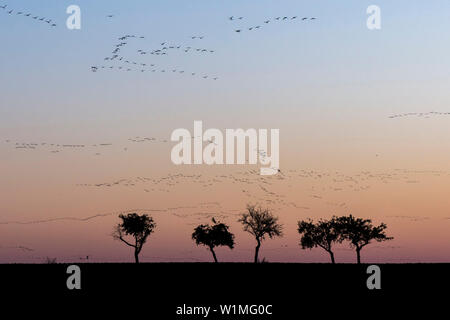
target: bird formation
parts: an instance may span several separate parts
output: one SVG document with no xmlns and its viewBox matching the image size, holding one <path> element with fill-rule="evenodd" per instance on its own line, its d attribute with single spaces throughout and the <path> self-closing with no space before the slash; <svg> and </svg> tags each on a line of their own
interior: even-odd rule
<svg viewBox="0 0 450 320">
<path fill-rule="evenodd" d="M 45 23 L 49 25 L 51 27 L 56 27 L 57 25 L 52 21 L 54 20 L 45 17 L 41 17 L 25 11 L 19 11 L 14 9 L 10 9 L 7 4 L 0 6 L 0 9 L 4 10 L 6 14 L 13 15 L 18 15 L 29 18 L 36 21 Z"/>
<path fill-rule="evenodd" d="M 239 171 L 224 175 L 207 176 L 203 175 L 169 175 L 161 178 L 147 177 L 140 177 L 128 179 L 120 179 L 115 181 L 78 185 L 86 187 L 138 187 L 145 192 L 162 192 L 167 193 L 173 191 L 174 187 L 193 183 L 208 190 L 222 184 L 241 185 L 240 193 L 253 201 L 261 202 L 273 205 L 278 205 L 304 209 L 309 209 L 311 205 L 301 205 L 288 199 L 284 194 L 286 187 L 290 188 L 302 181 L 317 181 L 318 185 L 306 190 L 311 200 L 324 202 L 326 205 L 338 208 L 346 208 L 348 204 L 343 202 L 338 202 L 328 198 L 323 192 L 339 193 L 344 191 L 365 192 L 371 189 L 374 182 L 385 183 L 396 182 L 410 184 L 416 184 L 421 182 L 420 177 L 425 175 L 442 176 L 450 176 L 450 173 L 443 171 L 410 171 L 397 169 L 392 172 L 384 173 L 379 173 L 368 171 L 364 171 L 351 175 L 336 172 L 322 172 L 310 170 L 284 170 L 273 176 L 260 176 L 258 170 L 254 169 L 246 171 Z M 41 149 L 55 153 L 67 150 L 86 150 L 91 151 L 117 146 L 126 151 L 132 144 L 153 143 L 168 143 L 168 140 L 154 137 L 137 136 L 126 139 L 126 145 L 114 143 L 84 144 L 60 144 L 44 142 L 17 142 L 9 140 L 4 141 L 14 148 L 30 150 Z M 265 150 L 255 149 L 260 157 L 268 157 Z M 283 192 L 277 191 L 282 186 Z M 101 155 L 98 151 L 95 155 Z"/>
<path fill-rule="evenodd" d="M 450 112 L 427 112 L 425 113 L 408 113 L 400 114 L 389 116 L 389 118 L 394 119 L 392 118 L 397 118 L 412 117 L 412 116 L 428 118 L 431 116 L 448 115 L 450 115 Z"/>
<path fill-rule="evenodd" d="M 135 72 L 142 73 L 146 72 L 153 73 L 160 73 L 183 74 L 193 76 L 197 76 L 203 79 L 207 79 L 218 80 L 218 77 L 185 70 L 184 68 L 176 67 L 159 67 L 154 63 L 149 63 L 139 62 L 133 59 L 127 58 L 122 54 L 123 49 L 127 46 L 132 39 L 145 39 L 145 36 L 131 35 L 127 34 L 118 38 L 119 42 L 114 46 L 110 56 L 105 57 L 103 60 L 111 63 L 112 61 L 118 65 L 95 65 L 90 68 L 92 72 L 97 72 L 101 70 L 112 70 L 128 72 Z M 159 43 L 161 48 L 149 50 L 137 49 L 136 52 L 139 56 L 151 55 L 160 56 L 168 55 L 168 52 L 172 50 L 178 50 L 187 53 L 191 52 L 204 53 L 213 53 L 216 51 L 202 48 L 195 48 L 191 46 L 171 45 L 166 42 Z M 202 40 L 205 36 L 192 36 L 191 39 L 197 39 Z"/>
<path fill-rule="evenodd" d="M 314 17 L 304 17 L 300 18 L 297 16 L 280 16 L 278 17 L 270 18 L 263 21 L 261 24 L 257 25 L 251 26 L 244 28 L 235 29 L 234 31 L 237 33 L 241 33 L 245 31 L 254 31 L 263 28 L 263 26 L 267 26 L 270 24 L 278 22 L 297 21 L 297 20 L 302 21 L 312 21 L 318 19 Z M 232 16 L 228 18 L 231 21 L 241 20 L 244 18 L 242 17 L 236 18 Z"/>
<path fill-rule="evenodd" d="M 197 185 L 205 190 L 204 192 L 214 192 L 214 187 L 222 190 L 228 186 L 235 190 L 237 199 L 239 193 L 253 203 L 264 203 L 271 206 L 278 206 L 278 209 L 293 208 L 304 210 L 309 210 L 320 203 L 336 210 L 348 210 L 349 203 L 337 200 L 343 192 L 368 192 L 375 184 L 400 183 L 420 183 L 420 178 L 431 177 L 450 176 L 450 172 L 440 171 L 414 171 L 397 169 L 391 172 L 379 172 L 363 171 L 352 174 L 341 173 L 337 171 L 331 172 L 308 170 L 283 170 L 284 173 L 272 176 L 261 176 L 257 169 L 242 171 L 237 170 L 227 174 L 208 175 L 202 174 L 170 174 L 159 177 L 149 177 L 141 176 L 133 178 L 125 178 L 107 182 L 78 184 L 77 187 L 100 188 L 124 187 L 131 188 L 137 188 L 145 192 L 160 193 L 176 193 L 178 187 L 184 188 Z M 300 204 L 296 202 L 295 192 L 299 192 L 293 186 L 309 185 L 311 187 L 300 190 L 310 199 L 307 204 Z M 285 190 L 292 190 L 295 196 L 291 199 L 285 194 L 291 194 Z"/>
<path fill-rule="evenodd" d="M 332 193 L 340 194 L 346 188 L 355 191 L 367 191 L 373 183 L 406 182 L 413 178 L 429 176 L 445 176 L 450 177 L 450 172 L 440 171 L 417 171 L 401 169 L 396 169 L 391 172 L 378 172 L 365 171 L 357 172 L 351 175 L 334 171 L 323 171 L 290 169 L 282 176 L 260 176 L 257 170 L 233 171 L 232 173 L 209 176 L 202 174 L 169 174 L 158 177 L 145 177 L 125 178 L 109 182 L 77 184 L 78 187 L 99 188 L 125 187 L 140 188 L 146 192 L 158 193 L 162 192 L 166 193 L 176 191 L 174 188 L 195 185 L 203 186 L 208 190 L 215 186 L 227 184 L 245 197 L 248 201 L 267 204 L 277 210 L 292 208 L 302 210 L 309 210 L 319 202 L 336 210 L 346 211 L 349 207 L 346 202 L 333 200 Z M 70 216 L 40 219 L 28 221 L 0 221 L 0 225 L 13 224 L 22 225 L 47 223 L 61 221 L 75 221 L 84 222 L 103 217 L 133 212 L 148 212 L 172 215 L 177 218 L 202 220 L 213 217 L 220 218 L 229 218 L 238 215 L 242 209 L 225 208 L 219 201 L 210 201 L 185 206 L 169 206 L 165 208 L 157 208 L 135 209 L 95 214 L 80 218 Z M 289 200 L 286 194 L 286 188 L 292 188 L 295 183 L 309 187 L 299 191 L 306 195 L 310 191 L 308 205 L 299 204 L 296 195 L 299 190 L 294 190 L 293 198 Z M 386 217 L 394 219 L 405 219 L 415 222 L 428 220 L 429 217 L 421 216 L 391 215 Z M 283 189 L 284 195 L 278 190 Z M 237 184 L 241 188 L 236 188 Z"/>
<path fill-rule="evenodd" d="M 16 246 L 0 246 L 0 249 L 14 249 L 24 251 L 30 252 L 35 250 L 34 249 L 26 246 L 20 245 Z"/>
<path fill-rule="evenodd" d="M 142 73 L 146 72 L 157 73 L 165 73 L 180 74 L 184 74 L 192 76 L 196 76 L 203 79 L 211 79 L 215 81 L 219 79 L 219 77 L 215 76 L 213 76 L 198 74 L 195 72 L 187 72 L 184 70 L 174 69 L 158 68 L 160 69 L 154 68 L 149 69 L 143 68 L 131 68 L 120 66 L 112 66 L 114 65 L 107 66 L 104 65 L 100 66 L 92 66 L 91 69 L 94 72 L 96 72 L 103 69 L 106 70 L 115 70 L 129 72 L 135 72 Z"/>
<path fill-rule="evenodd" d="M 191 46 L 186 46 L 175 44 L 169 44 L 166 42 L 162 42 L 160 48 L 149 50 L 146 51 L 141 49 L 137 50 L 137 52 L 141 55 L 151 54 L 152 55 L 168 55 L 170 50 L 179 50 L 180 52 L 189 53 L 215 53 L 215 50 L 208 49 L 204 48 L 195 48 Z"/>
<path fill-rule="evenodd" d="M 95 151 L 103 151 L 108 147 L 117 146 L 123 150 L 127 152 L 129 146 L 133 143 L 151 142 L 156 143 L 166 143 L 170 142 L 166 139 L 153 137 L 134 137 L 127 139 L 126 143 L 117 144 L 108 143 L 86 144 L 70 144 L 42 142 L 25 142 L 17 141 L 5 140 L 5 143 L 9 145 L 18 150 L 40 150 L 47 151 L 51 153 L 59 153 L 65 151 L 83 150 L 84 151 L 96 152 L 95 155 L 100 155 L 101 153 Z"/>
<path fill-rule="evenodd" d="M 101 70 L 114 70 L 118 71 L 143 73 L 147 72 L 154 73 L 163 73 L 182 74 L 199 77 L 203 79 L 219 80 L 218 76 L 213 76 L 195 71 L 189 71 L 179 67 L 158 67 L 155 63 L 145 62 L 140 62 L 125 56 L 122 52 L 132 39 L 145 39 L 145 36 L 140 36 L 127 34 L 118 38 L 119 42 L 114 47 L 110 55 L 104 58 L 104 61 L 117 63 L 118 65 L 108 64 L 94 65 L 90 68 L 92 72 L 97 72 Z M 146 50 L 144 49 L 136 49 L 135 53 L 141 57 L 148 56 L 160 57 L 169 55 L 172 52 L 208 54 L 212 54 L 216 51 L 195 45 L 173 44 L 166 41 L 160 43 L 159 47 Z M 261 25 L 252 26 L 245 29 L 249 31 L 260 29 L 264 25 L 280 21 L 291 21 L 298 20 L 303 21 L 310 20 L 316 20 L 316 17 L 306 17 L 300 18 L 297 16 L 281 16 L 265 20 Z M 204 39 L 205 35 L 193 35 L 189 38 L 195 41 Z M 241 21 L 245 17 L 238 17 L 230 16 L 229 21 Z M 236 29 L 235 32 L 242 32 L 244 29 Z M 113 17 L 112 14 L 106 17 Z"/>
<path fill-rule="evenodd" d="M 145 212 L 155 214 L 161 213 L 162 214 L 173 213 L 174 216 L 178 217 L 197 216 L 201 216 L 207 213 L 203 211 L 197 211 L 187 215 L 176 213 L 179 211 L 184 211 L 188 209 L 200 210 L 213 209 L 220 209 L 221 205 L 216 202 L 211 202 L 209 203 L 199 203 L 192 206 L 186 206 L 170 207 L 158 209 L 152 208 L 136 208 L 125 210 L 119 210 L 103 213 L 98 213 L 83 217 L 75 217 L 69 216 L 49 218 L 43 218 L 34 220 L 22 221 L 15 220 L 5 221 L 0 221 L 0 225 L 29 225 L 50 223 L 57 222 L 74 222 L 72 221 L 81 222 L 87 222 L 95 219 L 102 218 L 110 216 L 117 216 L 121 214 L 125 214 L 137 212 Z"/>
<path fill-rule="evenodd" d="M 101 148 L 112 146 L 111 143 L 87 144 L 63 144 L 43 142 L 38 143 L 34 142 L 13 142 L 10 140 L 6 140 L 5 143 L 12 145 L 15 149 L 26 150 L 43 150 L 48 151 L 51 153 L 59 153 L 65 150 L 84 150 L 92 148 L 96 149 Z"/>
</svg>

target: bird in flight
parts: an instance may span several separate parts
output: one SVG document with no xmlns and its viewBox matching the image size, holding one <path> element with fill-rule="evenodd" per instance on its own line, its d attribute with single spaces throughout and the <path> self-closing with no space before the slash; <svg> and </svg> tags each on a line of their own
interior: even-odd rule
<svg viewBox="0 0 450 320">
<path fill-rule="evenodd" d="M 235 30 L 235 32 L 240 33 L 242 31 L 239 29 L 237 30 Z"/>
<path fill-rule="evenodd" d="M 115 16 L 113 15 L 108 15 L 105 17 L 109 18 L 113 18 Z"/>
<path fill-rule="evenodd" d="M 5 9 L 6 9 L 7 5 L 3 5 L 5 6 L 0 6 L 0 8 Z"/>
</svg>

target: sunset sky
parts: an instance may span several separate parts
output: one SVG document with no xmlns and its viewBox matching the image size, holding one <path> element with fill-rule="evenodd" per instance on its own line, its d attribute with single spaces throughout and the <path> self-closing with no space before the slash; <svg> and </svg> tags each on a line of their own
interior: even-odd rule
<svg viewBox="0 0 450 320">
<path fill-rule="evenodd" d="M 151 214 L 158 226 L 143 249 L 141 261 L 212 261 L 206 248 L 196 247 L 190 236 L 195 226 L 215 218 L 228 224 L 236 237 L 236 248 L 217 249 L 218 261 L 252 261 L 255 240 L 236 221 L 249 203 L 271 208 L 284 226 L 284 238 L 264 241 L 260 255 L 271 262 L 329 262 L 329 257 L 322 249 L 300 250 L 297 220 L 326 218 L 336 215 L 350 214 L 388 224 L 387 234 L 396 239 L 362 249 L 362 262 L 450 262 L 450 113 L 450 45 L 446 38 L 450 25 L 448 1 L 387 0 L 310 1 L 288 0 L 230 1 L 210 0 L 60 1 L 0 0 L 0 26 L 0 263 L 43 263 L 48 256 L 63 262 L 79 261 L 89 255 L 89 262 L 133 262 L 131 249 L 110 237 L 119 213 L 134 212 Z M 201 120 L 205 129 L 280 129 L 280 174 L 264 177 L 259 175 L 259 165 L 198 166 L 175 166 L 170 159 L 172 131 L 180 127 L 192 131 L 194 120 Z M 81 30 L 66 29 L 66 8 L 74 3 L 81 7 Z M 381 8 L 382 30 L 368 30 L 366 8 L 374 3 Z M 128 61 L 148 64 L 144 68 L 119 61 L 105 61 L 124 35 L 134 35 L 118 54 Z M 164 56 L 138 53 L 162 48 L 161 44 L 214 50 L 207 53 L 174 49 Z M 336 262 L 355 262 L 355 253 L 345 243 L 336 249 Z M 19 11 L 52 20 L 56 26 L 15 13 Z M 277 16 L 300 18 L 276 23 Z M 259 25 L 261 29 L 249 31 L 248 27 Z M 318 19 L 302 21 L 300 17 L 314 17 Z M 228 20 L 231 15 L 243 20 Z"/>
</svg>

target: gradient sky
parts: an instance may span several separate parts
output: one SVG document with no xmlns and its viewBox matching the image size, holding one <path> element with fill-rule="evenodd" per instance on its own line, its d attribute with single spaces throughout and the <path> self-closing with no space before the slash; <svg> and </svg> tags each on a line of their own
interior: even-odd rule
<svg viewBox="0 0 450 320">
<path fill-rule="evenodd" d="M 51 18 L 59 25 L 55 27 L 0 10 L 0 200 L 0 262 L 43 262 L 46 256 L 72 262 L 89 254 L 91 261 L 132 261 L 132 252 L 110 236 L 119 212 L 150 213 L 159 226 L 143 250 L 143 261 L 211 261 L 210 252 L 194 246 L 189 234 L 198 223 L 208 223 L 211 214 L 230 224 L 238 242 L 235 250 L 218 249 L 219 261 L 251 261 L 254 239 L 241 231 L 236 215 L 245 210 L 246 203 L 257 203 L 272 208 L 285 226 L 285 237 L 264 243 L 261 254 L 270 261 L 328 262 L 328 256 L 320 250 L 301 251 L 295 222 L 309 217 L 316 219 L 347 213 L 388 223 L 388 232 L 396 240 L 364 248 L 363 261 L 406 262 L 450 262 L 450 202 L 448 192 L 450 185 L 450 115 L 388 117 L 405 113 L 450 112 L 448 89 L 450 82 L 450 45 L 447 40 L 449 1 L 331 1 L 268 0 L 250 1 L 195 0 L 113 1 L 0 0 L 13 9 Z M 280 162 L 283 175 L 263 178 L 251 172 L 259 166 L 174 166 L 170 160 L 171 143 L 164 142 L 177 127 L 193 130 L 193 120 L 202 120 L 205 128 L 280 128 Z M 130 39 L 121 54 L 130 60 L 220 77 L 217 81 L 172 73 L 101 71 L 93 73 L 89 67 L 120 64 L 104 62 L 121 36 L 133 33 L 146 39 Z M 215 49 L 214 54 L 174 53 L 167 56 L 139 56 L 137 49 L 158 49 L 162 43 Z M 65 26 L 67 6 L 77 3 L 82 9 L 82 30 L 70 31 Z M 372 32 L 366 28 L 366 8 L 374 3 L 381 7 L 382 30 Z M 316 21 L 297 21 L 265 25 L 262 21 L 275 16 L 317 17 Z M 336 253 L 337 262 L 354 262 L 354 254 L 345 244 Z M 134 183 L 98 188 L 94 185 L 123 179 Z M 263 24 L 261 30 L 237 34 L 234 29 Z M 200 179 L 174 178 L 154 181 L 176 174 L 202 175 Z M 103 216 L 84 221 L 70 220 L 46 221 L 57 218 L 84 218 L 99 214 Z M 16 143 L 37 143 L 36 149 L 16 149 Z M 156 142 L 133 142 L 128 139 L 138 137 L 156 137 Z M 84 144 L 85 148 L 56 148 L 48 145 Z M 229 22 L 228 16 L 244 16 L 241 22 Z M 278 196 L 270 197 L 260 186 L 267 186 Z M 203 35 L 204 40 L 191 40 L 192 35 Z M 242 179 L 238 182 L 220 175 Z"/>
</svg>

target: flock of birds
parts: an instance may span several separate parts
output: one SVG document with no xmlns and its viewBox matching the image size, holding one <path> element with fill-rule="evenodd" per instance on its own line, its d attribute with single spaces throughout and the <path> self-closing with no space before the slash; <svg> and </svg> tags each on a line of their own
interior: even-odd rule
<svg viewBox="0 0 450 320">
<path fill-rule="evenodd" d="M 113 145 L 110 143 L 86 144 L 63 144 L 43 142 L 38 143 L 34 142 L 18 142 L 12 141 L 8 139 L 4 142 L 10 145 L 14 148 L 18 150 L 45 150 L 51 153 L 59 153 L 65 150 L 85 150 L 88 148 L 92 148 L 97 149 L 107 147 Z M 99 153 L 96 154 L 99 155 Z"/>
<path fill-rule="evenodd" d="M 174 216 L 181 217 L 187 217 L 187 215 L 177 214 L 178 211 L 183 211 L 187 210 L 192 209 L 202 210 L 204 212 L 197 212 L 190 215 L 194 216 L 205 215 L 204 210 L 216 209 L 216 210 L 221 208 L 221 205 L 217 202 L 201 202 L 191 206 L 185 206 L 169 207 L 160 209 L 150 208 L 136 208 L 125 210 L 120 210 L 103 213 L 95 214 L 83 217 L 79 217 L 67 216 L 52 218 L 46 218 L 27 221 L 17 221 L 13 220 L 7 221 L 0 221 L 0 225 L 26 225 L 41 224 L 57 222 L 69 221 L 86 222 L 97 218 L 101 218 L 111 216 L 117 217 L 121 214 L 136 213 L 134 212 L 143 213 L 150 213 L 154 214 L 161 213 L 165 214 L 168 213 L 173 213 Z M 214 217 L 221 217 L 217 215 L 217 211 L 214 211 Z M 223 214 L 222 217 L 225 217 Z"/>
<path fill-rule="evenodd" d="M 45 17 L 41 17 L 32 13 L 31 13 L 24 11 L 20 11 L 13 9 L 9 8 L 7 4 L 0 6 L 0 10 L 1 9 L 6 13 L 10 15 L 14 15 L 26 17 L 39 22 L 42 22 L 47 24 L 51 27 L 55 27 L 58 25 L 52 21 L 54 20 Z"/>
<path fill-rule="evenodd" d="M 196 71 L 189 71 L 184 68 L 167 66 L 163 67 L 158 67 L 155 63 L 139 62 L 134 59 L 128 58 L 121 54 L 121 50 L 126 46 L 132 38 L 145 39 L 145 36 L 126 35 L 119 38 L 119 43 L 115 45 L 110 56 L 104 57 L 104 63 L 108 62 L 108 65 L 104 64 L 94 65 L 90 68 L 93 73 L 102 70 L 112 70 L 128 72 L 151 73 L 160 73 L 183 74 L 204 79 L 219 80 L 218 76 Z M 196 45 L 169 44 L 168 42 L 162 42 L 159 47 L 147 50 L 141 49 L 135 51 L 141 57 L 146 55 L 161 56 L 169 55 L 173 51 L 186 53 L 209 54 L 215 53 L 215 50 L 208 48 L 200 47 Z M 239 33 L 245 30 L 251 31 L 260 29 L 263 25 L 267 25 L 271 23 L 287 21 L 293 21 L 297 20 L 302 21 L 311 21 L 317 19 L 313 17 L 283 16 L 266 19 L 261 25 L 252 26 L 244 29 L 236 29 L 235 32 Z M 41 17 L 27 12 L 10 9 L 6 3 L 5 5 L 0 6 L 8 15 L 21 15 L 37 21 L 45 22 L 52 27 L 58 26 L 52 20 L 45 17 Z M 203 35 L 194 35 L 189 38 L 192 40 L 202 40 L 206 37 Z M 228 18 L 231 21 L 239 21 L 244 20 L 244 17 L 236 17 L 232 16 Z M 109 13 L 105 18 L 110 19 L 115 16 Z M 117 62 L 117 64 L 110 64 L 113 62 Z"/>
<path fill-rule="evenodd" d="M 272 24 L 277 22 L 298 21 L 312 21 L 318 19 L 315 17 L 301 17 L 301 18 L 297 16 L 280 16 L 278 17 L 270 18 L 262 22 L 261 24 L 244 28 L 235 29 L 234 31 L 237 33 L 241 33 L 245 31 L 253 31 L 258 30 L 272 23 Z M 240 21 L 244 19 L 244 17 L 237 17 L 231 16 L 230 18 L 229 16 L 229 21 Z"/>
<path fill-rule="evenodd" d="M 189 71 L 184 68 L 177 67 L 159 66 L 154 63 L 146 62 L 140 62 L 127 56 L 122 53 L 124 48 L 129 46 L 129 42 L 133 39 L 145 39 L 145 36 L 133 35 L 128 34 L 118 38 L 118 42 L 113 48 L 110 55 L 103 58 L 104 64 L 94 65 L 90 68 L 92 72 L 97 72 L 101 70 L 112 70 L 128 72 L 151 73 L 168 73 L 181 75 L 181 74 L 207 79 L 218 80 L 219 76 L 213 76 L 196 71 Z M 173 52 L 205 54 L 214 54 L 215 50 L 196 45 L 196 43 L 187 45 L 185 44 L 173 44 L 163 40 L 157 48 L 148 49 L 136 48 L 134 53 L 141 57 L 146 56 L 166 56 Z M 235 32 L 239 33 L 245 30 L 251 31 L 260 29 L 263 25 L 267 25 L 271 23 L 287 21 L 312 21 L 318 19 L 314 17 L 282 16 L 265 20 L 261 25 L 252 26 L 244 29 L 235 29 Z M 196 41 L 202 40 L 206 37 L 203 35 L 192 35 L 189 40 Z M 241 21 L 245 17 L 236 17 L 232 16 L 228 18 L 231 21 Z M 106 17 L 112 18 L 113 14 Z"/>
<path fill-rule="evenodd" d="M 137 137 L 128 138 L 126 142 L 114 144 L 112 143 L 83 144 L 63 143 L 37 142 L 29 142 L 15 141 L 8 139 L 4 140 L 5 143 L 17 150 L 29 151 L 36 150 L 47 151 L 51 153 L 59 153 L 70 150 L 73 151 L 77 150 L 84 151 L 93 149 L 96 150 L 105 150 L 105 147 L 117 146 L 124 151 L 128 151 L 132 144 L 153 143 L 169 143 L 168 139 L 152 137 L 147 137 L 135 136 Z M 260 157 L 264 159 L 267 155 L 266 152 L 259 150 L 257 152 Z M 204 141 L 205 145 L 212 144 L 217 144 L 211 140 Z M 192 137 L 192 139 L 197 139 L 201 137 Z M 94 155 L 101 155 L 98 152 Z"/>
<path fill-rule="evenodd" d="M 115 65 L 99 65 L 91 66 L 91 71 L 96 72 L 100 70 L 113 70 L 129 72 L 138 72 L 142 73 L 146 72 L 157 73 L 161 73 L 184 74 L 192 76 L 198 76 L 204 79 L 218 80 L 218 77 L 185 70 L 184 68 L 174 67 L 162 67 L 158 66 L 154 63 L 145 62 L 139 62 L 134 59 L 125 57 L 122 53 L 123 49 L 128 46 L 130 41 L 134 39 L 145 39 L 145 36 L 131 35 L 127 34 L 118 38 L 118 43 L 114 45 L 110 55 L 104 58 L 104 62 L 110 63 L 115 62 Z M 136 49 L 135 54 L 136 54 L 142 57 L 147 55 L 160 56 L 164 56 L 169 55 L 170 51 L 175 51 L 187 53 L 191 53 L 193 52 L 202 54 L 206 53 L 211 54 L 215 52 L 214 50 L 198 47 L 191 45 L 170 44 L 167 42 L 162 42 L 159 47 L 150 50 Z M 203 40 L 205 36 L 190 36 L 191 40 Z"/>
<path fill-rule="evenodd" d="M 389 116 L 389 118 L 394 119 L 392 118 L 397 118 L 414 117 L 412 116 L 419 117 L 428 118 L 432 116 L 446 116 L 450 115 L 450 112 L 432 112 L 420 113 L 414 112 L 416 113 L 406 113 Z"/>
<path fill-rule="evenodd" d="M 108 182 L 76 184 L 77 187 L 94 188 L 115 188 L 119 187 L 136 188 L 144 192 L 161 193 L 177 193 L 177 187 L 185 188 L 190 185 L 204 188 L 205 192 L 211 192 L 215 188 L 222 189 L 230 186 L 236 193 L 237 200 L 239 193 L 244 196 L 246 202 L 265 204 L 277 210 L 282 210 L 288 208 L 307 210 L 311 209 L 311 205 L 318 201 L 327 206 L 346 210 L 350 207 L 348 203 L 336 201 L 329 195 L 347 191 L 358 192 L 366 192 L 376 183 L 386 184 L 392 182 L 411 184 L 412 183 L 420 183 L 420 177 L 429 176 L 439 177 L 444 176 L 450 176 L 450 173 L 442 171 L 416 171 L 397 169 L 392 172 L 380 172 L 362 171 L 352 175 L 341 173 L 337 171 L 325 172 L 310 170 L 284 170 L 275 176 L 261 176 L 256 169 L 241 171 L 237 170 L 227 174 L 208 175 L 202 174 L 170 174 L 160 177 L 147 177 L 143 176 L 132 178 L 124 178 Z M 301 185 L 310 187 L 301 191 L 304 194 L 308 194 L 308 204 L 297 203 L 286 195 L 286 190 L 291 190 L 294 195 Z"/>
<path fill-rule="evenodd" d="M 300 216 L 314 208 L 327 208 L 332 213 L 347 213 L 350 207 L 349 203 L 334 200 L 343 198 L 343 191 L 364 192 L 380 183 L 389 183 L 393 182 L 402 183 L 418 183 L 420 178 L 450 176 L 450 172 L 440 171 L 418 171 L 402 169 L 396 169 L 390 172 L 382 172 L 362 171 L 351 174 L 335 171 L 326 171 L 289 169 L 280 174 L 273 176 L 260 176 L 257 170 L 239 170 L 215 175 L 178 173 L 165 175 L 157 177 L 148 177 L 142 176 L 98 183 L 85 183 L 76 185 L 76 187 L 91 188 L 134 188 L 154 194 L 167 193 L 177 193 L 177 188 L 193 190 L 195 185 L 205 188 L 202 194 L 208 199 L 208 193 L 215 193 L 215 188 L 222 190 L 227 187 L 235 192 L 234 203 L 225 205 L 218 201 L 211 200 L 187 205 L 170 205 L 166 207 L 152 208 L 137 208 L 93 214 L 83 217 L 66 216 L 50 218 L 44 218 L 27 221 L 12 220 L 8 221 L 0 221 L 0 225 L 29 225 L 62 222 L 88 222 L 95 219 L 110 217 L 116 217 L 120 214 L 133 213 L 131 212 L 167 215 L 180 219 L 188 220 L 186 225 L 195 225 L 212 218 L 236 221 L 238 216 L 242 213 L 245 203 L 257 203 L 269 207 L 277 213 L 287 210 L 292 214 L 292 210 Z M 413 222 L 419 222 L 431 219 L 426 216 L 396 215 L 389 215 L 384 218 L 407 220 Z M 299 192 L 305 196 L 299 202 L 298 196 Z"/>
<path fill-rule="evenodd" d="M 104 151 L 106 147 L 119 146 L 120 149 L 124 151 L 128 151 L 131 145 L 131 144 L 147 142 L 150 143 L 167 143 L 170 141 L 167 139 L 162 139 L 154 137 L 138 137 L 128 138 L 126 142 L 119 144 L 107 143 L 85 144 L 61 143 L 39 142 L 29 142 L 15 141 L 8 139 L 4 140 L 5 143 L 10 146 L 17 150 L 30 151 L 36 151 L 40 150 L 52 153 L 60 153 L 64 151 L 77 151 L 75 150 L 84 151 L 91 151 L 95 152 L 95 155 L 101 155 L 100 151 Z"/>
</svg>

